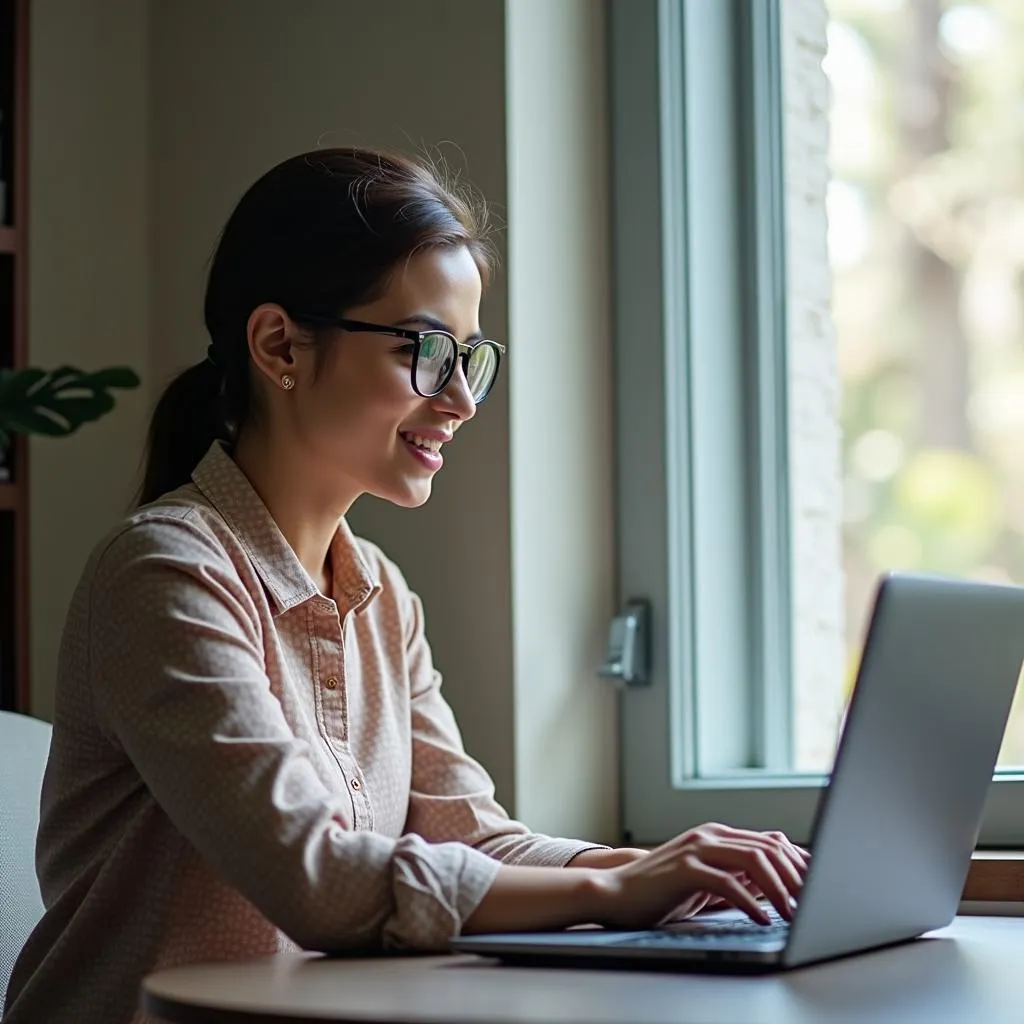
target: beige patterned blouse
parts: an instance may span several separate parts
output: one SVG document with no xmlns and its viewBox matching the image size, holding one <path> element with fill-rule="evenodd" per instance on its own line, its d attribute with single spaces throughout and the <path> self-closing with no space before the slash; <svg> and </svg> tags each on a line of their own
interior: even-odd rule
<svg viewBox="0 0 1024 1024">
<path fill-rule="evenodd" d="M 365 945 L 441 949 L 483 897 L 502 862 L 559 866 L 592 844 L 533 835 L 495 803 L 490 777 L 464 750 L 424 636 L 422 607 L 396 567 L 374 545 L 354 538 L 343 520 L 332 544 L 333 601 L 318 592 L 249 482 L 218 443 L 197 467 L 192 483 L 133 514 L 96 549 L 72 602 L 60 656 L 52 750 L 44 783 L 37 863 L 46 912 L 21 954 L 10 983 L 4 1024 L 125 1024 L 144 1020 L 137 1010 L 140 979 L 156 967 L 302 948 L 334 952 Z"/>
</svg>

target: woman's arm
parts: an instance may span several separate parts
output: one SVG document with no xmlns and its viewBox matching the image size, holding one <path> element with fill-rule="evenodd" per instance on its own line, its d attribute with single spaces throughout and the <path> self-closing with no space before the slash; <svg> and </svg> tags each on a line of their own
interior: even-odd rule
<svg viewBox="0 0 1024 1024">
<path fill-rule="evenodd" d="M 435 670 L 424 630 L 422 606 L 417 596 L 408 590 L 397 569 L 390 565 L 385 567 L 393 576 L 392 585 L 403 589 L 406 597 L 406 631 L 407 667 L 409 675 L 412 764 L 409 809 L 404 831 L 414 832 L 433 842 L 459 840 L 506 864 L 561 868 L 582 852 L 608 849 L 593 842 L 556 838 L 534 833 L 524 824 L 511 818 L 495 798 L 493 782 L 484 768 L 465 751 L 455 718 L 441 691 L 440 674 Z"/>
<path fill-rule="evenodd" d="M 494 881 L 475 911 L 464 924 L 463 932 L 467 934 L 493 932 L 556 930 L 582 924 L 595 923 L 602 917 L 607 898 L 601 880 L 602 872 L 594 870 L 567 871 L 561 868 L 550 868 L 501 865 Z"/>
</svg>

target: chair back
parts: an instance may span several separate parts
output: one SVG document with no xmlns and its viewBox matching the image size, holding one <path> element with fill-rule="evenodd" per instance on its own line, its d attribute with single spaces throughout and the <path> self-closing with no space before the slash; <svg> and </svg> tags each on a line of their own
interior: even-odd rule
<svg viewBox="0 0 1024 1024">
<path fill-rule="evenodd" d="M 42 916 L 43 906 L 35 870 L 35 848 L 42 781 L 50 744 L 51 726 L 43 721 L 19 714 L 0 711 L 0 1016 L 14 963 L 27 937 Z"/>
</svg>

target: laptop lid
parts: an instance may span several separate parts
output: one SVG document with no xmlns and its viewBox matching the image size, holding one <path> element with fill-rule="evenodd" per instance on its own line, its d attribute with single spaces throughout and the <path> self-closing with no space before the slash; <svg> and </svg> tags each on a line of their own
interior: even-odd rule
<svg viewBox="0 0 1024 1024">
<path fill-rule="evenodd" d="M 782 961 L 789 966 L 908 938 L 948 924 L 956 913 L 1024 655 L 1024 588 L 894 573 L 880 581 L 858 675 L 829 786 L 822 797 L 812 834 L 813 860 Z"/>
</svg>

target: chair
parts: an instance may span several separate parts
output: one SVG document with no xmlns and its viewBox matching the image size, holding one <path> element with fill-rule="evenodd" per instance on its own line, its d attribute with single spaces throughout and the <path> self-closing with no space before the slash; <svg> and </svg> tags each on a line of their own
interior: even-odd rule
<svg viewBox="0 0 1024 1024">
<path fill-rule="evenodd" d="M 0 1015 L 14 963 L 27 937 L 42 915 L 43 906 L 35 872 L 34 855 L 42 780 L 50 743 L 51 725 L 23 715 L 0 711 Z"/>
</svg>

